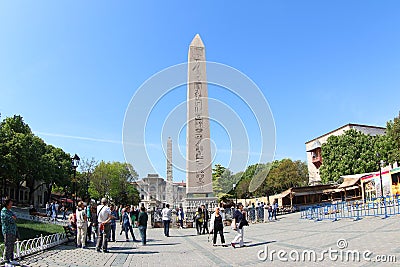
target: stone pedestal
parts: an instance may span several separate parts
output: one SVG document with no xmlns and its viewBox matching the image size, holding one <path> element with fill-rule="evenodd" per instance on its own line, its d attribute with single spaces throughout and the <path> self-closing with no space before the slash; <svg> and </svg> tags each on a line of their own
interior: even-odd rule
<svg viewBox="0 0 400 267">
<path fill-rule="evenodd" d="M 215 207 L 218 206 L 218 199 L 217 197 L 209 196 L 206 194 L 202 195 L 198 194 L 188 194 L 187 198 L 184 201 L 184 207 L 186 220 L 193 221 L 194 217 L 195 214 L 197 210 L 201 205 L 205 205 L 209 212 L 210 216 L 213 212 Z"/>
</svg>

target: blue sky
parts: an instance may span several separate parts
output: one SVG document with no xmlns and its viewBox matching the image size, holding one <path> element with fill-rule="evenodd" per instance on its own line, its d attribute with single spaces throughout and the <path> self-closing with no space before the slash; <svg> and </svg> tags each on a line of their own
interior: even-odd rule
<svg viewBox="0 0 400 267">
<path fill-rule="evenodd" d="M 251 78 L 262 91 L 272 110 L 276 127 L 276 158 L 306 159 L 304 142 L 349 122 L 382 126 L 400 112 L 398 97 L 400 81 L 400 1 L 264 1 L 241 4 L 231 1 L 136 1 L 0 1 L 0 111 L 3 117 L 20 114 L 36 133 L 48 143 L 61 147 L 68 152 L 105 161 L 124 161 L 121 141 L 124 115 L 132 96 L 144 81 L 162 69 L 186 61 L 188 46 L 196 33 L 200 34 L 206 46 L 207 60 L 223 63 L 236 68 Z M 160 155 L 153 151 L 152 160 L 164 177 L 165 161 L 161 149 Z M 210 133 L 217 143 L 224 143 L 225 138 L 220 129 Z M 185 96 L 185 88 L 176 91 L 178 105 Z M 142 177 L 148 172 L 137 162 L 134 166 Z M 216 98 L 229 100 L 229 95 L 213 93 Z M 175 172 L 175 180 L 185 179 L 183 173 Z M 225 163 L 226 159 L 221 153 L 217 161 Z M 154 119 L 154 124 L 162 123 L 162 119 Z M 169 104 L 158 108 L 168 110 Z"/>
</svg>

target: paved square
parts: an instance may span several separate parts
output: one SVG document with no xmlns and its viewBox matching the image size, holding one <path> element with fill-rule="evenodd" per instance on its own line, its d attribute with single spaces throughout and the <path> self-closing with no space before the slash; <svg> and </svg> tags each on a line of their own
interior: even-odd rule
<svg viewBox="0 0 400 267">
<path fill-rule="evenodd" d="M 138 243 L 124 241 L 124 235 L 118 235 L 119 231 L 117 228 L 117 243 L 110 242 L 110 253 L 97 253 L 92 246 L 87 250 L 77 249 L 71 245 L 63 245 L 47 251 L 25 258 L 21 263 L 31 266 L 187 266 L 273 266 L 323 265 L 327 266 L 347 264 L 353 266 L 375 266 L 379 264 L 374 262 L 377 255 L 395 255 L 400 262 L 399 233 L 400 215 L 386 219 L 376 218 L 367 218 L 357 221 L 353 221 L 348 219 L 335 222 L 327 221 L 316 222 L 300 219 L 300 213 L 281 216 L 278 221 L 266 223 L 253 224 L 245 228 L 245 240 L 247 247 L 235 249 L 231 247 L 212 246 L 211 235 L 208 243 L 208 235 L 196 236 L 196 229 L 171 229 L 169 238 L 163 236 L 163 229 L 148 229 L 148 246 L 142 246 Z M 339 255 L 337 260 L 330 260 L 328 254 L 324 253 L 324 261 L 320 262 L 307 261 L 303 262 L 295 262 L 296 252 L 301 256 L 304 251 L 315 250 L 317 259 L 321 257 L 323 250 L 329 250 L 329 248 L 347 253 L 349 251 L 358 251 L 362 253 L 370 250 L 373 254 L 366 255 L 372 260 L 368 262 L 361 257 L 359 262 L 354 262 L 350 256 L 350 262 Z M 264 250 L 267 246 L 269 254 L 273 250 L 287 252 L 281 257 L 288 259 L 288 263 L 278 260 L 277 253 L 273 254 L 273 262 L 269 258 L 265 261 L 258 260 L 258 255 L 265 256 L 260 250 Z M 233 239 L 235 232 L 229 227 L 225 227 L 225 237 L 228 243 Z M 339 239 L 344 239 L 340 245 L 346 247 L 340 250 L 337 243 Z M 380 263 L 383 267 L 394 263 Z M 136 228 L 135 236 L 140 235 Z"/>
</svg>

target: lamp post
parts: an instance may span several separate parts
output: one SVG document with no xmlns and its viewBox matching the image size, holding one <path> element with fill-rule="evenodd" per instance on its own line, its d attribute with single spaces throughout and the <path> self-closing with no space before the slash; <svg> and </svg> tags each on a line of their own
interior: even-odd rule
<svg viewBox="0 0 400 267">
<path fill-rule="evenodd" d="M 384 161 L 382 160 L 381 159 L 378 163 L 379 167 L 380 182 L 381 192 L 381 197 L 383 201 L 384 205 L 384 218 L 388 218 L 387 211 L 386 201 L 386 197 L 384 195 L 384 190 L 382 176 L 382 166 L 384 165 Z M 380 155 L 378 152 L 376 155 L 378 159 L 380 159 Z"/>
<path fill-rule="evenodd" d="M 73 194 L 74 192 L 73 199 L 73 211 L 75 210 L 76 206 L 76 195 L 77 191 L 76 174 L 76 170 L 79 165 L 80 159 L 78 155 L 76 153 L 71 159 L 71 168 L 72 168 L 74 173 L 73 184 Z"/>
<path fill-rule="evenodd" d="M 235 204 L 237 207 L 237 198 L 236 185 L 237 187 L 236 183 L 233 183 L 233 189 L 235 193 Z"/>
</svg>

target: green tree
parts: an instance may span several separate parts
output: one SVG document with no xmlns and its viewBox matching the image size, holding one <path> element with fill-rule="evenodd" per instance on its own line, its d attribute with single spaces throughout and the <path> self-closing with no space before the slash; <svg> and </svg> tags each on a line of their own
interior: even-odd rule
<svg viewBox="0 0 400 267">
<path fill-rule="evenodd" d="M 130 164 L 117 162 L 107 162 L 101 161 L 95 168 L 90 181 L 89 192 L 91 196 L 98 199 L 102 197 L 107 197 L 117 203 L 128 204 L 138 204 L 139 200 L 139 193 L 131 183 L 131 182 L 137 178 L 137 173 Z"/>
<path fill-rule="evenodd" d="M 387 149 L 389 153 L 389 162 L 393 163 L 394 161 L 400 162 L 400 113 L 399 111 L 399 116 L 394 118 L 394 119 L 387 122 L 387 137 L 386 144 L 388 147 Z"/>
<path fill-rule="evenodd" d="M 387 136 L 370 136 L 356 130 L 352 129 L 347 131 L 342 135 L 338 136 L 330 136 L 325 144 L 323 144 L 321 150 L 322 152 L 323 164 L 320 169 L 322 183 L 337 182 L 341 175 L 347 175 L 361 173 L 372 172 L 377 170 L 378 162 L 381 159 L 387 162 L 390 162 L 390 153 L 393 143 Z M 380 158 L 377 158 L 377 153 L 380 153 Z"/>
</svg>

